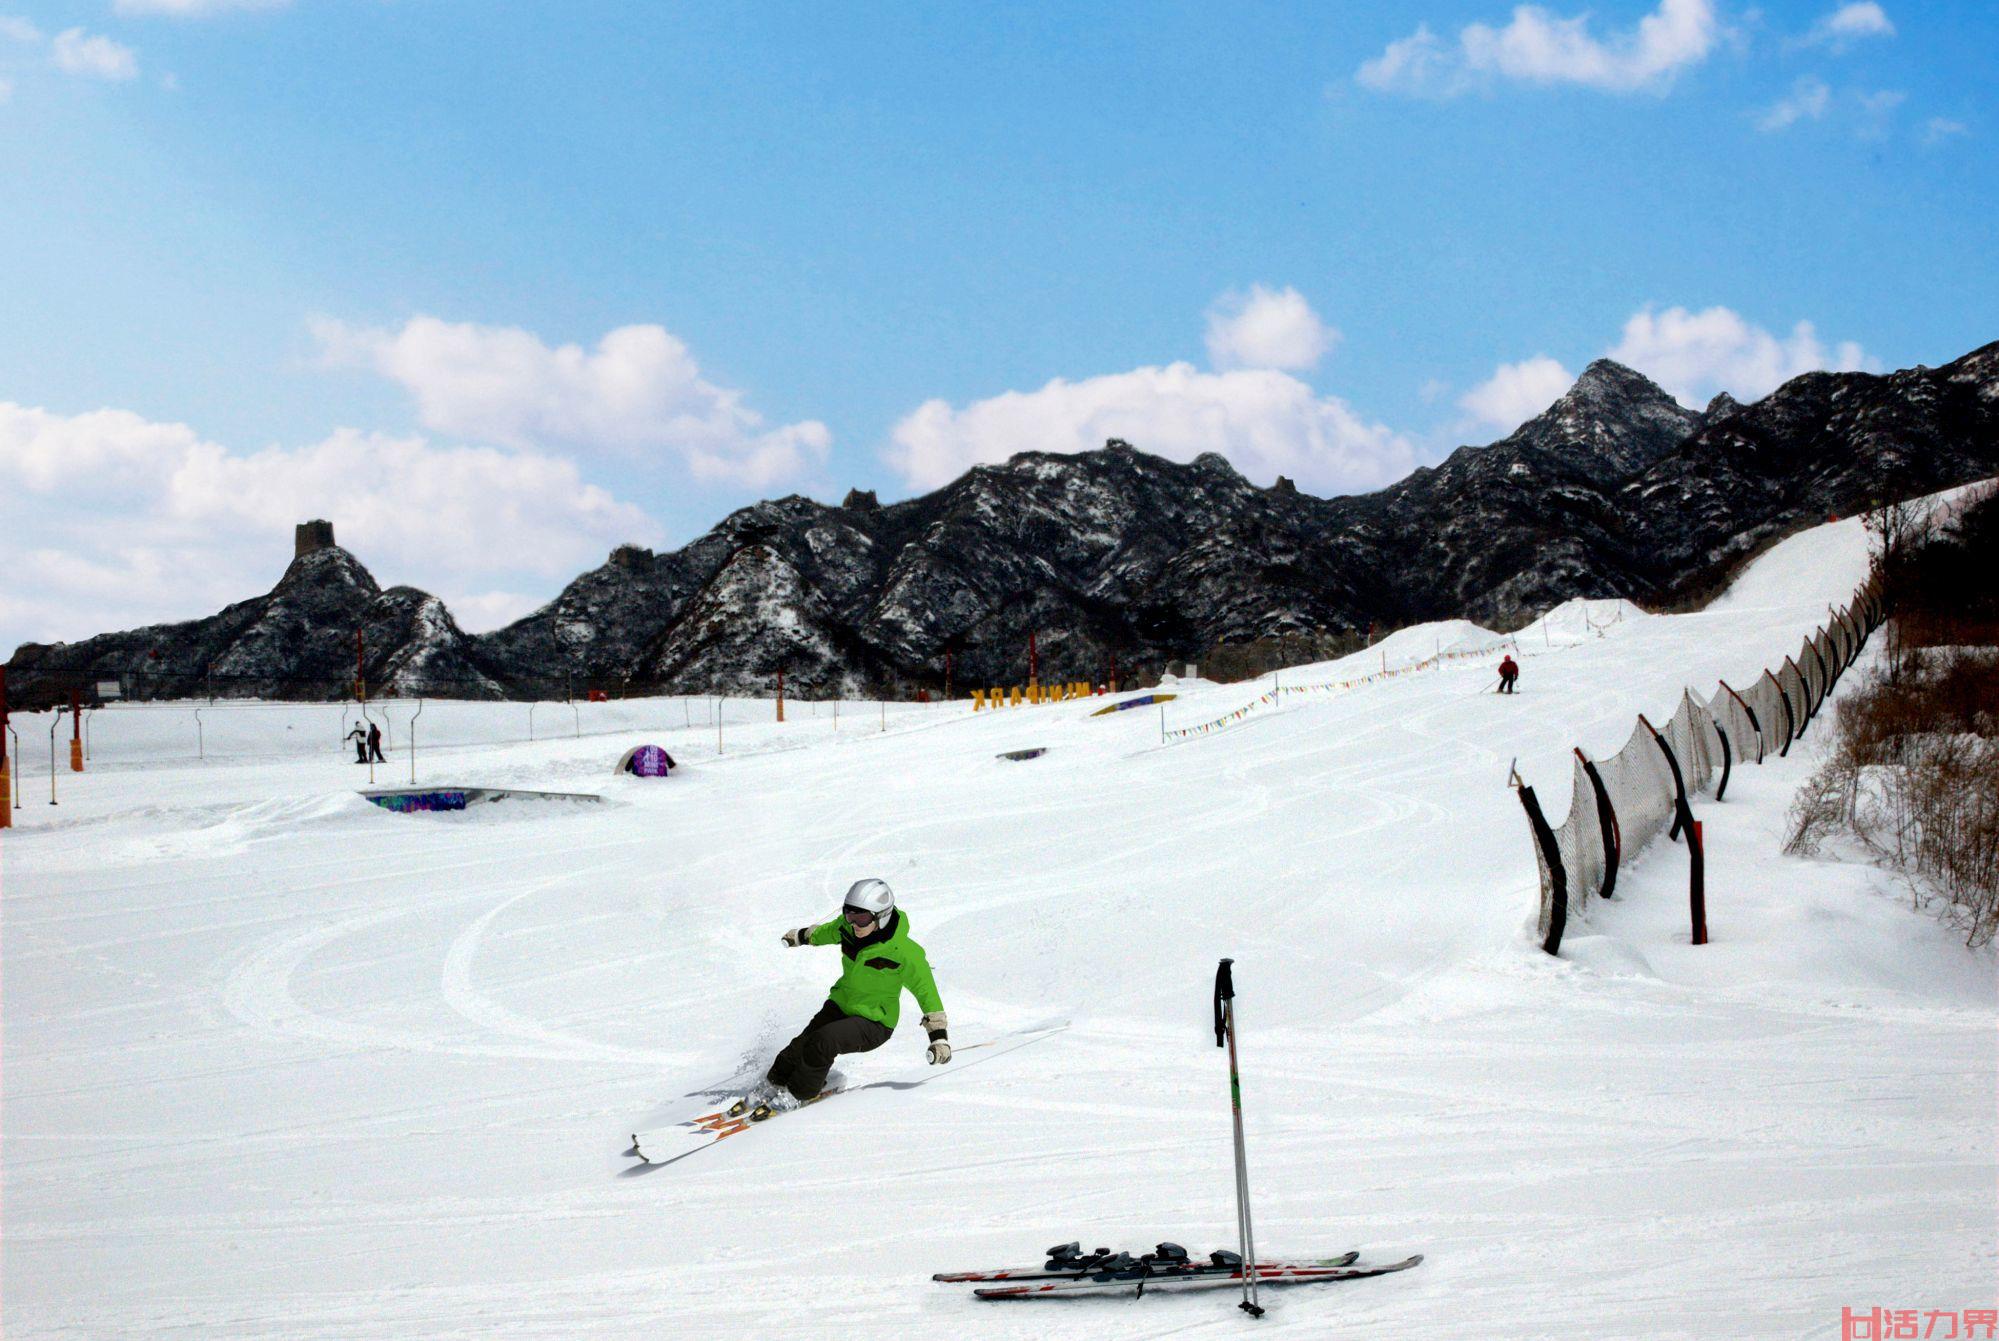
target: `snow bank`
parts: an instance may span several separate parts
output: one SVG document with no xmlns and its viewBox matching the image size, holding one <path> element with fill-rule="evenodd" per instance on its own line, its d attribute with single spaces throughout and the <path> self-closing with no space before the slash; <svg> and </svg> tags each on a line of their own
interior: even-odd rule
<svg viewBox="0 0 1999 1341">
<path fill-rule="evenodd" d="M 1645 610 L 1623 598 L 1601 599 L 1573 598 L 1560 604 L 1515 633 L 1516 642 L 1537 644 L 1543 647 L 1571 644 L 1619 633 L 1626 621 L 1635 623 L 1652 617 Z"/>
</svg>

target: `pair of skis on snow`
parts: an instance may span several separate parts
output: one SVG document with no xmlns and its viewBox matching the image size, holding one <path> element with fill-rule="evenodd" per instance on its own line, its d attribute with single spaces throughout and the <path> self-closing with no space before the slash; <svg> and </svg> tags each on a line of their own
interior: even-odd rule
<svg viewBox="0 0 1999 1341">
<path fill-rule="evenodd" d="M 962 1072 L 993 1058 L 1040 1041 L 1068 1028 L 1068 1020 L 1054 1020 L 955 1049 L 954 1058 L 970 1053 L 982 1053 L 964 1062 L 906 1074 L 904 1078 L 883 1080 L 858 1085 L 836 1084 L 802 1103 L 773 1107 L 752 1092 L 720 1091 L 702 1092 L 730 1100 L 719 1108 L 650 1132 L 635 1132 L 624 1156 L 638 1161 L 623 1171 L 630 1176 L 671 1164 L 785 1114 L 855 1090 L 878 1088 L 905 1090 Z"/>
<path fill-rule="evenodd" d="M 1219 1249 L 1203 1260 L 1193 1260 L 1179 1244 L 1161 1243 L 1154 1252 L 1139 1256 L 1100 1249 L 1085 1255 L 1077 1242 L 1050 1248 L 1046 1263 L 1037 1266 L 933 1274 L 933 1281 L 976 1284 L 975 1296 L 988 1300 L 1084 1296 L 1123 1293 L 1178 1292 L 1241 1287 L 1248 1273 L 1240 1254 Z M 1423 1261 L 1421 1254 L 1390 1264 L 1358 1264 L 1358 1251 L 1327 1259 L 1258 1261 L 1254 1274 L 1259 1284 L 1282 1284 L 1359 1279 L 1410 1269 Z"/>
<path fill-rule="evenodd" d="M 631 1146 L 623 1153 L 640 1161 L 633 1169 L 654 1167 L 677 1160 L 724 1139 L 740 1134 L 756 1124 L 844 1093 L 846 1086 L 833 1086 L 811 1098 L 781 1109 L 751 1095 L 739 1096 L 722 1109 L 685 1120 L 672 1129 L 679 1140 L 665 1142 L 689 1147 L 663 1158 L 658 1156 L 663 1141 L 647 1135 L 654 1148 L 651 1153 L 641 1147 L 641 1134 L 633 1133 Z"/>
</svg>

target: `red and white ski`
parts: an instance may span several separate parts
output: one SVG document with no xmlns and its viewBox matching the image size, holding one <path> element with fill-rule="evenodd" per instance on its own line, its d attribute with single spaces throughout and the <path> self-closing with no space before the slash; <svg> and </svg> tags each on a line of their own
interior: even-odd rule
<svg viewBox="0 0 1999 1341">
<path fill-rule="evenodd" d="M 1203 1289 L 1242 1288 L 1245 1271 L 1238 1266 L 1225 1270 L 1187 1275 L 1132 1273 L 1121 1274 L 1105 1273 L 1100 1277 L 976 1288 L 975 1296 L 988 1300 L 1069 1297 L 1124 1293 L 1180 1292 Z M 1420 1254 L 1395 1263 L 1380 1265 L 1354 1265 L 1335 1267 L 1296 1265 L 1257 1269 L 1258 1286 L 1361 1279 L 1404 1270 L 1417 1266 L 1423 1259 Z"/>
</svg>

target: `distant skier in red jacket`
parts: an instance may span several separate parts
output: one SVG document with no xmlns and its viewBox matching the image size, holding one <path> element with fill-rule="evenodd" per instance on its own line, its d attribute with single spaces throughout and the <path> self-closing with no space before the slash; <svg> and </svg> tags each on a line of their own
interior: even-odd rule
<svg viewBox="0 0 1999 1341">
<path fill-rule="evenodd" d="M 1498 668 L 1500 680 L 1497 692 L 1509 694 L 1516 692 L 1514 687 L 1519 675 L 1519 667 L 1509 653 L 1503 659 Z"/>
</svg>

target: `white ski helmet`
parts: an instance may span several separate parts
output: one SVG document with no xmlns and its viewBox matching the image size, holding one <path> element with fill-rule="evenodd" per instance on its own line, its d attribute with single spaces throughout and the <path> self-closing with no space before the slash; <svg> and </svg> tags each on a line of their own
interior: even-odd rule
<svg viewBox="0 0 1999 1341">
<path fill-rule="evenodd" d="M 855 882 L 848 891 L 844 900 L 843 915 L 846 910 L 864 911 L 871 915 L 877 926 L 885 923 L 894 909 L 894 896 L 888 884 L 881 879 L 869 878 Z"/>
</svg>

